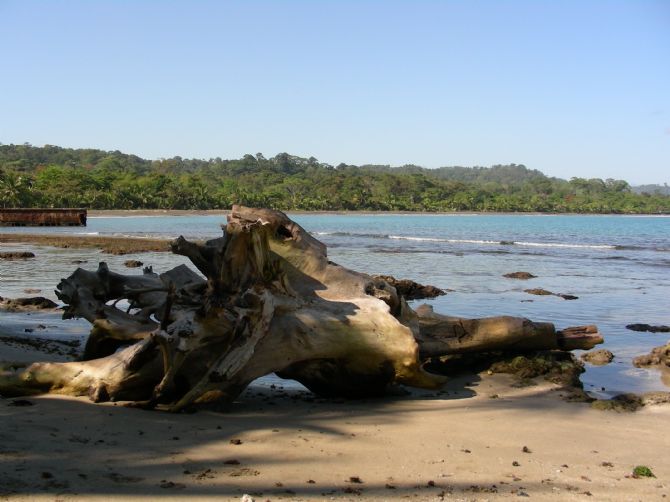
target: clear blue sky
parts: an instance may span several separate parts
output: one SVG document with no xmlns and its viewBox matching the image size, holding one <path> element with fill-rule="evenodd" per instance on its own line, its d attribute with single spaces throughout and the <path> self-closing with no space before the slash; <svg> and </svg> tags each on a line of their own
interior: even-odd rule
<svg viewBox="0 0 670 502">
<path fill-rule="evenodd" d="M 284 151 L 330 163 L 418 164 L 428 167 L 519 162 L 552 176 L 618 178 L 637 183 L 670 182 L 670 1 L 656 1 L 360 1 L 56 1 L 0 0 L 0 142 L 120 150 L 149 158 L 173 157 L 230 158 L 261 152 L 268 157 Z"/>
</svg>

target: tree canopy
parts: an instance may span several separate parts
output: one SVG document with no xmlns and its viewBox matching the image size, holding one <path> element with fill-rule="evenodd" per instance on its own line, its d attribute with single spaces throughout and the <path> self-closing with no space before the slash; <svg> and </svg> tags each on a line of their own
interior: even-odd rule
<svg viewBox="0 0 670 502">
<path fill-rule="evenodd" d="M 313 157 L 305 158 L 283 153 L 267 159 L 260 153 L 244 155 L 241 159 L 184 159 L 178 156 L 169 159 L 149 160 L 117 151 L 61 148 L 57 146 L 0 145 L 0 207 L 86 207 L 92 209 L 229 209 L 233 203 L 284 210 L 473 211 L 611 213 L 670 213 L 670 197 L 660 191 L 637 193 L 623 180 L 573 178 L 569 181 L 545 176 L 539 171 L 515 164 L 486 167 L 447 167 L 429 169 L 413 165 L 394 167 L 383 165 L 328 165 Z"/>
</svg>

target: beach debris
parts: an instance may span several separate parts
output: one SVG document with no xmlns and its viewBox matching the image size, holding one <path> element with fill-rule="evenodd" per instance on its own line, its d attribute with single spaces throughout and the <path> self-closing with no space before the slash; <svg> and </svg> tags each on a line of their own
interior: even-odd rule
<svg viewBox="0 0 670 502">
<path fill-rule="evenodd" d="M 241 498 L 240 497 L 240 502 L 255 502 L 255 500 L 251 495 L 247 494 L 243 494 Z"/>
<path fill-rule="evenodd" d="M 604 349 L 600 349 L 591 351 L 585 353 L 580 356 L 580 359 L 589 363 L 595 366 L 600 366 L 608 364 L 614 359 L 614 355 L 611 351 Z"/>
<path fill-rule="evenodd" d="M 228 475 L 232 477 L 255 476 L 256 476 L 260 475 L 260 471 L 244 467 L 235 470 L 229 473 Z"/>
<path fill-rule="evenodd" d="M 651 477 L 655 478 L 656 477 L 650 468 L 646 466 L 642 465 L 639 465 L 634 468 L 632 473 L 632 477 L 637 479 L 645 477 Z"/>
<path fill-rule="evenodd" d="M 11 252 L 0 252 L 0 259 L 9 260 L 22 260 L 26 259 L 35 258 L 35 254 L 33 252 L 19 251 L 15 251 Z"/>
<path fill-rule="evenodd" d="M 626 325 L 626 328 L 633 331 L 642 332 L 654 332 L 652 333 L 660 332 L 665 333 L 670 331 L 670 326 L 662 325 L 653 325 L 638 323 L 630 324 Z"/>
<path fill-rule="evenodd" d="M 129 268 L 137 268 L 141 267 L 145 264 L 144 263 L 138 260 L 130 259 L 132 260 L 126 260 L 123 265 Z"/>
<path fill-rule="evenodd" d="M 0 373 L 0 394 L 11 396 L 52 392 L 68 395 L 87 395 L 95 401 L 125 401 L 138 408 L 185 411 L 214 402 L 232 403 L 254 379 L 272 373 L 299 381 L 317 396 L 338 399 L 384 395 L 393 384 L 437 390 L 447 379 L 442 375 L 426 371 L 425 362 L 447 356 L 495 352 L 588 349 L 604 341 L 594 325 L 557 330 L 553 324 L 506 316 L 477 319 L 466 319 L 438 314 L 428 305 L 410 308 L 400 282 L 399 289 L 386 279 L 355 272 L 329 261 L 326 246 L 279 211 L 233 206 L 222 237 L 202 243 L 179 237 L 170 244 L 173 253 L 188 257 L 199 273 L 182 264 L 160 275 L 147 267 L 139 274 L 126 275 L 112 272 L 104 261 L 96 270 L 77 269 L 57 286 L 57 297 L 65 304 L 63 318 L 82 317 L 93 325 L 80 361 L 64 363 L 36 363 Z M 550 366 L 564 365 L 557 358 Z"/>
<path fill-rule="evenodd" d="M 516 272 L 508 273 L 503 275 L 503 277 L 514 279 L 526 280 L 538 277 L 531 273 L 524 271 L 518 271 Z"/>
<path fill-rule="evenodd" d="M 41 289 L 33 288 L 27 288 L 22 291 L 26 294 L 36 294 L 41 292 L 42 291 Z"/>
</svg>

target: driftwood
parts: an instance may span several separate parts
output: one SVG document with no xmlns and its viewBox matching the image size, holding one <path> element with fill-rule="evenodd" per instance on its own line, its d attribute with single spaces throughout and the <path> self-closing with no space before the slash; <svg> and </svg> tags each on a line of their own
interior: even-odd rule
<svg viewBox="0 0 670 502">
<path fill-rule="evenodd" d="M 5 370 L 0 376 L 0 395 L 21 395 L 47 392 L 90 396 L 93 401 L 126 400 L 140 406 L 176 411 L 192 405 L 214 401 L 233 401 L 253 379 L 275 372 L 283 377 L 296 379 L 320 395 L 354 397 L 380 395 L 393 383 L 424 388 L 441 387 L 445 377 L 424 371 L 423 362 L 442 355 L 496 350 L 587 349 L 603 341 L 594 325 L 557 331 L 553 325 L 510 316 L 470 320 L 439 315 L 426 305 L 414 311 L 386 280 L 349 270 L 329 261 L 325 246 L 281 212 L 234 206 L 221 238 L 198 244 L 179 238 L 172 243 L 172 252 L 188 257 L 200 274 L 182 265 L 160 275 L 147 268 L 141 276 L 112 273 L 103 262 L 95 272 L 78 269 L 58 285 L 57 295 L 66 305 L 64 317 L 83 317 L 93 324 L 81 361 L 62 363 L 35 363 L 25 368 Z M 128 301 L 128 309 L 118 308 L 121 300 Z"/>
</svg>

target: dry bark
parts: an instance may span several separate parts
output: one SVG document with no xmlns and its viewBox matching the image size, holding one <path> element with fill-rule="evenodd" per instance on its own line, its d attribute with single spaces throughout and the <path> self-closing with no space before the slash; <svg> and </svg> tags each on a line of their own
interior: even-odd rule
<svg viewBox="0 0 670 502">
<path fill-rule="evenodd" d="M 140 406 L 159 407 L 175 411 L 191 405 L 213 401 L 231 401 L 254 379 L 273 372 L 296 379 L 318 394 L 355 397 L 381 394 L 394 383 L 433 389 L 444 383 L 444 377 L 426 372 L 422 365 L 428 358 L 449 354 L 507 349 L 520 350 L 590 348 L 603 341 L 594 326 L 558 331 L 550 324 L 509 317 L 470 320 L 438 315 L 428 305 L 412 310 L 401 295 L 386 280 L 349 270 L 329 261 L 325 246 L 281 212 L 234 206 L 222 237 L 201 244 L 179 238 L 172 243 L 172 252 L 187 256 L 202 276 L 182 265 L 160 275 L 147 268 L 140 277 L 113 273 L 102 262 L 96 272 L 79 269 L 58 285 L 58 297 L 66 304 L 65 317 L 84 317 L 93 325 L 82 361 L 63 363 L 36 363 L 24 368 L 9 368 L 0 374 L 0 394 L 13 395 L 48 392 L 90 396 L 94 401 L 129 400 Z M 128 300 L 129 306 L 125 311 L 117 307 L 120 300 Z"/>
</svg>

